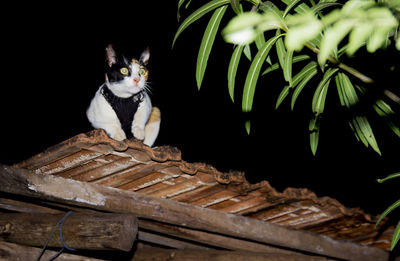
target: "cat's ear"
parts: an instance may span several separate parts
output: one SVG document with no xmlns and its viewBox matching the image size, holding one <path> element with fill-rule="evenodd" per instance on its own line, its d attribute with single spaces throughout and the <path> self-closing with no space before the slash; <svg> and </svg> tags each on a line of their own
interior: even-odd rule
<svg viewBox="0 0 400 261">
<path fill-rule="evenodd" d="M 144 65 L 147 65 L 149 60 L 150 54 L 149 47 L 147 47 L 143 52 L 141 55 L 140 59 L 140 63 Z"/>
<path fill-rule="evenodd" d="M 110 44 L 106 47 L 105 51 L 106 49 L 106 59 L 107 63 L 109 66 L 110 67 L 117 62 L 117 58 L 116 53 L 112 44 Z"/>
</svg>

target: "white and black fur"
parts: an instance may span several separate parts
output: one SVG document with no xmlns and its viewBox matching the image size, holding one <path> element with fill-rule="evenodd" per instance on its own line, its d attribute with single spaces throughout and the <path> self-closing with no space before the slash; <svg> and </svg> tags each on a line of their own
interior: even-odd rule
<svg viewBox="0 0 400 261">
<path fill-rule="evenodd" d="M 152 146 L 158 135 L 160 124 L 160 112 L 158 108 L 152 106 L 150 98 L 147 92 L 147 78 L 148 72 L 145 66 L 148 64 L 150 53 L 148 48 L 142 52 L 139 62 L 135 59 L 129 60 L 124 56 L 117 54 L 112 45 L 108 45 L 106 49 L 106 70 L 105 83 L 101 85 L 93 98 L 87 111 L 87 116 L 93 127 L 104 129 L 110 137 L 119 141 L 133 137 L 139 140 L 143 140 L 145 145 Z"/>
</svg>

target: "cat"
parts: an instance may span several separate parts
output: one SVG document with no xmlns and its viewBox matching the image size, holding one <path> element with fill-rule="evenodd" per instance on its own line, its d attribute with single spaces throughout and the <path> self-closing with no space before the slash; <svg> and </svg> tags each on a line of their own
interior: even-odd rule
<svg viewBox="0 0 400 261">
<path fill-rule="evenodd" d="M 125 139 L 135 138 L 142 141 L 146 145 L 152 147 L 159 133 L 161 119 L 161 115 L 160 111 L 157 107 L 153 107 L 148 93 L 148 87 L 147 83 L 148 73 L 146 66 L 149 60 L 150 54 L 149 48 L 146 48 L 142 53 L 139 60 L 133 59 L 129 60 L 125 56 L 118 54 L 114 49 L 113 45 L 106 46 L 105 83 L 99 87 L 86 112 L 88 119 L 94 128 L 99 128 L 104 129 L 111 138 L 121 141 Z"/>
</svg>

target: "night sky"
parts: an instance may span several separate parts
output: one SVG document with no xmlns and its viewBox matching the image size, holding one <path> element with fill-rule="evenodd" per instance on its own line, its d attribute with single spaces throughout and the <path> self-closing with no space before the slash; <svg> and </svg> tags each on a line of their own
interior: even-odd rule
<svg viewBox="0 0 400 261">
<path fill-rule="evenodd" d="M 226 76 L 229 61 L 233 48 L 218 36 L 210 58 L 201 90 L 197 90 L 195 79 L 195 69 L 198 49 L 210 14 L 183 32 L 172 50 L 171 43 L 178 25 L 176 14 L 176 1 L 130 1 L 123 3 L 103 1 L 91 6 L 56 3 L 49 5 L 34 4 L 28 5 L 17 4 L 4 6 L 1 21 L 2 35 L 1 39 L 2 85 L 0 109 L 1 121 L 1 138 L 0 163 L 12 164 L 23 160 L 75 135 L 90 131 L 92 127 L 87 120 L 85 112 L 95 92 L 104 80 L 104 49 L 107 44 L 114 43 L 116 49 L 128 55 L 139 57 L 144 48 L 150 46 L 149 79 L 153 91 L 152 102 L 162 111 L 162 123 L 160 133 L 155 145 L 169 145 L 178 147 L 182 151 L 183 159 L 189 162 L 205 162 L 222 171 L 237 170 L 244 171 L 248 180 L 252 183 L 267 179 L 276 190 L 283 191 L 286 187 L 309 188 L 319 196 L 329 196 L 337 199 L 349 207 L 359 207 L 372 214 L 380 213 L 392 202 L 398 199 L 398 180 L 379 185 L 375 179 L 400 171 L 400 140 L 375 117 L 371 122 L 383 156 L 357 142 L 346 121 L 348 115 L 339 105 L 336 88 L 333 84 L 328 92 L 326 112 L 322 121 L 319 146 L 317 156 L 313 156 L 309 147 L 308 125 L 311 115 L 311 103 L 313 88 L 306 89 L 297 102 L 294 113 L 290 111 L 290 102 L 284 102 L 278 110 L 274 109 L 276 100 L 284 84 L 283 77 L 279 71 L 261 79 L 258 84 L 252 114 L 241 113 L 241 94 L 246 73 L 251 63 L 242 56 L 235 92 L 236 100 L 234 104 L 229 97 Z M 347 61 L 370 76 L 379 80 L 381 84 L 391 84 L 391 80 L 382 74 L 399 56 L 378 53 L 374 55 L 362 54 L 360 63 L 351 58 Z M 251 134 L 247 136 L 244 125 L 246 119 L 251 119 Z M 185 18 L 194 9 L 182 10 L 182 14 Z M 226 18 L 233 14 L 230 9 L 226 14 Z"/>
</svg>

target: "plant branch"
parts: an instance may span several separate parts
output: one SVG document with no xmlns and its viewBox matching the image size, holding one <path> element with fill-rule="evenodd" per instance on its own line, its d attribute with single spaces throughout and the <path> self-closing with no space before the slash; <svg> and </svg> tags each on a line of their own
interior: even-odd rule
<svg viewBox="0 0 400 261">
<path fill-rule="evenodd" d="M 363 74 L 357 70 L 343 63 L 342 63 L 335 58 L 331 56 L 329 56 L 327 60 L 338 67 L 339 68 L 347 72 L 360 80 L 365 83 L 370 84 L 374 83 L 373 79 Z M 387 89 L 386 88 L 383 92 L 384 95 L 395 103 L 400 104 L 400 97 L 395 94 Z M 316 47 L 309 43 L 306 43 L 305 46 L 312 51 L 317 54 L 319 54 L 320 50 Z"/>
<path fill-rule="evenodd" d="M 342 63 L 335 58 L 331 56 L 329 56 L 328 59 L 328 61 L 335 65 L 339 68 L 349 73 L 363 82 L 366 83 L 370 84 L 374 82 L 374 80 L 358 71 L 352 67 L 349 66 L 343 63 Z M 317 54 L 319 54 L 320 50 L 316 47 L 311 44 L 307 43 L 306 42 L 305 46 L 312 51 Z"/>
</svg>

